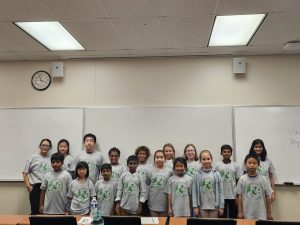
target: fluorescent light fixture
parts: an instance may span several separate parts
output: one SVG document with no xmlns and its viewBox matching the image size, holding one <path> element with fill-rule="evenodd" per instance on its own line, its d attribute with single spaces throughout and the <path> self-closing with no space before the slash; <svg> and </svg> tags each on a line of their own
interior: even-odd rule
<svg viewBox="0 0 300 225">
<path fill-rule="evenodd" d="M 43 45 L 49 49 L 53 51 L 62 50 L 84 50 L 84 49 L 77 41 L 59 22 L 55 21 L 48 21 L 44 22 L 15 22 L 15 24 L 26 32 L 38 41 Z"/>
<path fill-rule="evenodd" d="M 240 46 L 247 45 L 267 14 L 253 14 L 251 15 L 240 15 L 218 16 L 216 17 L 213 28 L 209 43 L 209 46 Z"/>
</svg>

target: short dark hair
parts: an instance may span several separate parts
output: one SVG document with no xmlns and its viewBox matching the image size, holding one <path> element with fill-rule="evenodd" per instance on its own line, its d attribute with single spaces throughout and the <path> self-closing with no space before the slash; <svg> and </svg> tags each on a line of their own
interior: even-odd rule
<svg viewBox="0 0 300 225">
<path fill-rule="evenodd" d="M 132 161 L 136 161 L 138 164 L 138 159 L 136 155 L 130 155 L 127 159 L 127 166 L 129 162 Z"/>
<path fill-rule="evenodd" d="M 135 151 L 135 156 L 138 156 L 139 152 L 144 151 L 146 152 L 146 159 L 148 159 L 150 155 L 150 151 L 148 147 L 146 146 L 139 146 Z"/>
<path fill-rule="evenodd" d="M 59 146 L 61 143 L 65 143 L 67 146 L 68 147 L 67 154 L 69 154 L 69 141 L 65 139 L 61 139 L 58 143 L 57 146 L 57 150 L 59 153 Z"/>
<path fill-rule="evenodd" d="M 225 144 L 221 146 L 221 155 L 223 151 L 223 150 L 227 149 L 230 150 L 231 154 L 233 151 L 233 150 L 231 146 L 227 144 Z"/>
<path fill-rule="evenodd" d="M 179 162 L 183 164 L 184 164 L 185 169 L 187 169 L 187 163 L 185 158 L 181 157 L 176 157 L 178 158 L 175 158 L 173 166 L 173 170 L 175 171 L 175 166 L 177 162 Z"/>
<path fill-rule="evenodd" d="M 265 161 L 267 156 L 267 151 L 265 147 L 264 142 L 260 139 L 256 139 L 254 140 L 253 141 L 251 147 L 249 151 L 249 154 L 255 154 L 256 156 L 256 152 L 254 150 L 254 146 L 258 144 L 262 145 L 263 150 L 262 151 L 261 155 L 260 156 L 261 161 Z"/>
<path fill-rule="evenodd" d="M 118 148 L 114 147 L 110 149 L 108 153 L 109 156 L 112 152 L 116 152 L 120 157 L 120 150 Z"/>
<path fill-rule="evenodd" d="M 83 168 L 87 169 L 87 172 L 85 177 L 89 177 L 89 167 L 87 163 L 88 162 L 82 161 L 81 161 L 76 165 L 75 174 L 75 178 L 79 177 L 78 173 L 78 169 L 82 169 Z"/>
<path fill-rule="evenodd" d="M 49 147 L 51 150 L 52 146 L 52 143 L 50 139 L 46 138 L 42 139 L 39 145 L 41 148 L 42 142 L 47 141 L 49 143 Z"/>
<path fill-rule="evenodd" d="M 247 161 L 249 158 L 252 158 L 256 160 L 258 164 L 259 165 L 260 165 L 260 161 L 257 155 L 255 154 L 251 154 L 251 153 L 247 155 L 246 156 L 244 162 L 245 165 Z"/>
<path fill-rule="evenodd" d="M 95 135 L 91 133 L 86 133 L 88 134 L 85 134 L 83 138 L 83 142 L 85 142 L 86 138 L 92 138 L 96 144 L 96 136 Z"/>
<path fill-rule="evenodd" d="M 100 168 L 101 172 L 105 169 L 110 169 L 108 170 L 112 171 L 112 167 L 111 164 L 107 163 L 105 163 L 101 166 L 101 170 Z"/>
<path fill-rule="evenodd" d="M 56 153 L 55 153 L 51 155 L 51 162 L 56 161 L 60 161 L 62 164 L 64 161 L 64 155 L 58 152 Z"/>
</svg>

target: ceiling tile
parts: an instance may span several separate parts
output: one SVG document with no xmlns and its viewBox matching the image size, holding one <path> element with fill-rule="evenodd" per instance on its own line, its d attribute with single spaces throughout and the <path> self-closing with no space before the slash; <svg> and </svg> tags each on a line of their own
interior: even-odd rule
<svg viewBox="0 0 300 225">
<path fill-rule="evenodd" d="M 82 20 L 98 18 L 106 18 L 106 16 L 103 10 L 99 1 L 100 0 L 40 0 L 44 5 L 47 8 L 59 19 L 71 20 L 76 19 L 82 19 Z"/>
<path fill-rule="evenodd" d="M 168 17 L 164 18 L 164 34 L 166 38 L 166 42 L 167 48 L 179 48 L 200 47 L 205 47 L 207 46 L 211 28 L 214 20 L 214 16 L 210 15 L 204 15 L 199 17 Z"/>
<path fill-rule="evenodd" d="M 115 49 L 125 49 L 125 43 L 115 32 L 109 20 L 105 19 L 98 19 L 96 20 L 89 20 L 67 21 L 61 21 L 66 28 L 86 50 L 94 50 Z"/>
<path fill-rule="evenodd" d="M 298 0 L 278 0 L 278 2 L 275 7 L 274 6 L 273 12 L 279 12 L 288 11 L 292 12 L 290 11 L 295 11 L 299 12 L 300 10 L 300 1 Z"/>
<path fill-rule="evenodd" d="M 3 21 L 28 21 L 47 20 L 55 18 L 51 11 L 46 8 L 42 5 L 40 1 L 36 0 L 1 0 L 0 3 L 0 20 Z"/>
<path fill-rule="evenodd" d="M 53 53 L 49 51 L 47 53 L 46 51 L 40 52 L 32 52 L 24 51 L 26 52 L 20 51 L 19 50 L 16 54 L 24 60 L 56 60 L 57 58 Z"/>
<path fill-rule="evenodd" d="M 125 39 L 128 49 L 156 49 L 165 47 L 164 43 L 163 30 L 162 24 L 160 18 L 129 18 L 127 19 L 112 19 L 112 23 L 117 30 L 121 37 Z"/>
<path fill-rule="evenodd" d="M 253 0 L 249 1 L 241 0 L 220 0 L 217 8 L 216 13 L 218 15 L 233 15 L 246 14 L 263 13 L 267 13 L 271 11 L 277 1 L 278 0 Z"/>
<path fill-rule="evenodd" d="M 162 0 L 162 6 L 163 16 L 195 16 L 206 15 L 210 15 L 214 14 L 215 9 L 217 0 Z"/>
<path fill-rule="evenodd" d="M 160 4 L 160 0 L 101 0 L 103 6 L 109 17 L 110 18 L 120 18 L 139 17 L 157 17 L 161 15 Z"/>
<path fill-rule="evenodd" d="M 107 57 L 121 57 L 128 56 L 128 51 L 126 50 L 104 50 L 100 51 L 77 51 L 73 52 L 65 51 L 54 52 L 53 54 L 63 59 L 73 59 L 88 58 Z"/>
<path fill-rule="evenodd" d="M 0 61 L 7 61 L 18 60 L 22 60 L 23 58 L 19 56 L 14 52 L 0 52 Z"/>
<path fill-rule="evenodd" d="M 12 23 L 8 22 L 0 22 L 0 31 L 1 29 L 0 37 L 0 41 L 1 45 L 11 51 L 43 51 L 47 50 L 44 46 L 40 44 L 34 39 Z"/>
<path fill-rule="evenodd" d="M 269 14 L 255 35 L 249 45 L 266 45 L 264 46 L 273 45 L 278 45 L 283 46 L 287 42 L 291 41 L 300 40 L 300 13 L 292 12 L 283 12 L 279 13 L 275 13 Z"/>
</svg>

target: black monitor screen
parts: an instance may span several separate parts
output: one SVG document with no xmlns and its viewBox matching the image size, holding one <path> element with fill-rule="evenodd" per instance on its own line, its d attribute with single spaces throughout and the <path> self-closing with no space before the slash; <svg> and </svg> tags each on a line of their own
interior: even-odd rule
<svg viewBox="0 0 300 225">
<path fill-rule="evenodd" d="M 232 219 L 212 219 L 196 218 L 189 218 L 187 221 L 187 225 L 236 225 L 236 220 Z"/>
<path fill-rule="evenodd" d="M 140 217 L 130 216 L 103 216 L 104 222 L 105 225 L 141 225 L 141 219 Z"/>
<path fill-rule="evenodd" d="M 31 216 L 29 217 L 30 223 L 30 225 L 77 225 L 77 222 L 75 217 L 73 216 Z"/>
<path fill-rule="evenodd" d="M 264 220 L 258 220 L 260 221 L 256 221 L 256 225 L 300 225 L 300 222 L 284 221 L 280 221 Z"/>
</svg>

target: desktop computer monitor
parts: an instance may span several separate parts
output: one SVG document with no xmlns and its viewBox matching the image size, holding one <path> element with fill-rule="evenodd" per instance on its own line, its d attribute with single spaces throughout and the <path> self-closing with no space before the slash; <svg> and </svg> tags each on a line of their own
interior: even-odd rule
<svg viewBox="0 0 300 225">
<path fill-rule="evenodd" d="M 103 216 L 104 222 L 105 225 L 141 225 L 141 218 L 136 216 Z"/>
<path fill-rule="evenodd" d="M 191 218 L 187 219 L 187 225 L 236 225 L 236 220 L 232 219 L 223 219 L 215 218 L 217 219 L 200 218 Z"/>
<path fill-rule="evenodd" d="M 38 216 L 31 216 L 29 217 L 30 225 L 77 225 L 77 222 L 75 217 L 73 216 L 68 216 L 54 215 L 48 216 L 40 215 Z"/>
</svg>

